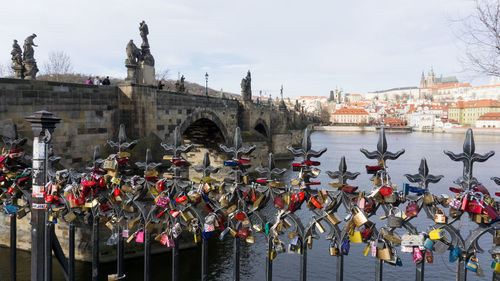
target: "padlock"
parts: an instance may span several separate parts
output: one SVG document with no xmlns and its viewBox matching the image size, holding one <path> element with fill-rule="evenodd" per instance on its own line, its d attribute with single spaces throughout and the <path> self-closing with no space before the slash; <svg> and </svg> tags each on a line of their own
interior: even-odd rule
<svg viewBox="0 0 500 281">
<path fill-rule="evenodd" d="M 413 217 L 417 216 L 419 212 L 419 208 L 417 204 L 415 203 L 411 203 L 407 205 L 406 210 L 406 216 L 409 217 Z"/>
<path fill-rule="evenodd" d="M 424 242 L 423 246 L 430 251 L 432 251 L 435 243 L 432 239 L 428 238 L 426 238 Z"/>
<path fill-rule="evenodd" d="M 307 245 L 309 249 L 312 249 L 313 242 L 312 241 L 312 237 L 310 234 L 307 238 Z"/>
<path fill-rule="evenodd" d="M 443 229 L 435 229 L 429 232 L 429 238 L 433 240 L 438 240 L 443 238 L 444 237 L 442 231 L 443 233 Z"/>
<path fill-rule="evenodd" d="M 360 231 L 354 231 L 350 233 L 349 238 L 350 242 L 353 243 L 360 243 L 364 242 L 362 240 L 362 236 Z"/>
<path fill-rule="evenodd" d="M 363 212 L 363 211 L 357 208 L 353 208 L 355 209 L 353 210 L 355 214 L 353 216 L 353 221 L 358 228 L 365 224 L 368 220 L 366 216 Z"/>
<path fill-rule="evenodd" d="M 396 228 L 402 227 L 403 222 L 404 220 L 402 216 L 402 211 L 398 208 L 394 207 L 389 210 L 388 221 L 387 223 L 389 227 Z"/>
<path fill-rule="evenodd" d="M 348 255 L 350 248 L 350 243 L 349 239 L 345 239 L 342 244 L 341 249 L 343 255 Z"/>
<path fill-rule="evenodd" d="M 363 256 L 367 256 L 370 251 L 370 245 L 369 244 L 367 245 L 366 246 L 363 252 Z"/>
<path fill-rule="evenodd" d="M 500 274 L 500 262 L 495 260 L 493 260 L 491 265 L 491 269 L 492 269 L 496 272 L 494 273 Z"/>
<path fill-rule="evenodd" d="M 438 208 L 434 216 L 434 220 L 436 223 L 445 224 L 447 222 L 447 218 L 442 209 Z"/>
<path fill-rule="evenodd" d="M 330 213 L 326 215 L 326 218 L 334 225 L 335 225 L 341 222 L 341 220 L 337 217 L 335 213 Z"/>
<path fill-rule="evenodd" d="M 449 212 L 449 216 L 452 218 L 456 218 L 460 216 L 463 212 L 461 210 L 451 207 L 450 206 Z"/>
<path fill-rule="evenodd" d="M 434 195 L 430 193 L 426 193 L 423 198 L 423 203 L 426 205 L 430 205 L 434 204 L 435 200 L 435 199 Z"/>
<path fill-rule="evenodd" d="M 434 260 L 433 253 L 432 251 L 428 250 L 426 250 L 425 253 L 425 259 L 426 263 L 432 264 Z"/>
<path fill-rule="evenodd" d="M 339 249 L 335 247 L 335 245 L 333 241 L 330 242 L 329 251 L 331 256 L 338 256 L 339 254 Z"/>
<path fill-rule="evenodd" d="M 392 255 L 391 251 L 389 247 L 385 246 L 385 247 L 381 249 L 377 249 L 377 257 L 382 260 L 389 261 L 392 259 Z"/>
<path fill-rule="evenodd" d="M 420 247 L 413 247 L 412 258 L 414 263 L 417 264 L 423 261 L 423 256 L 419 248 Z"/>
<path fill-rule="evenodd" d="M 192 213 L 191 212 L 187 210 L 188 211 L 185 211 L 181 212 L 181 217 L 187 222 L 191 221 L 194 217 Z"/>
<path fill-rule="evenodd" d="M 315 224 L 316 227 L 320 233 L 324 233 L 325 232 L 325 228 L 324 227 L 321 223 L 320 221 L 316 221 Z"/>
<path fill-rule="evenodd" d="M 478 264 L 475 255 L 472 255 L 467 262 L 465 267 L 470 270 L 474 272 L 477 272 L 478 268 Z"/>
</svg>

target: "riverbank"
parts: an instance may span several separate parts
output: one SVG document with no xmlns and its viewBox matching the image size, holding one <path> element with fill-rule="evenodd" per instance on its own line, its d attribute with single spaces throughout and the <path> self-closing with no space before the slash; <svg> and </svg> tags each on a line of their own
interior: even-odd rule
<svg viewBox="0 0 500 281">
<path fill-rule="evenodd" d="M 376 132 L 378 128 L 370 126 L 313 126 L 313 131 L 341 132 Z M 448 128 L 444 129 L 440 128 L 439 129 L 435 128 L 434 130 L 428 130 L 424 131 L 412 130 L 416 132 L 433 133 L 454 134 L 465 134 L 469 127 L 460 127 L 458 128 Z M 479 128 L 471 127 L 473 130 L 475 135 L 500 135 L 500 128 Z M 390 133 L 394 132 L 390 130 L 386 130 L 386 132 Z M 409 131 L 407 132 L 404 133 L 410 133 Z"/>
</svg>

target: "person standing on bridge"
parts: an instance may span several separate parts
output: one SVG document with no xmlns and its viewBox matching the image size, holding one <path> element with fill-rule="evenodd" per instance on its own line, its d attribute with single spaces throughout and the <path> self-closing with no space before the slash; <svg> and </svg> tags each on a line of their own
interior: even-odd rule
<svg viewBox="0 0 500 281">
<path fill-rule="evenodd" d="M 111 85 L 110 80 L 108 75 L 102 82 L 102 85 L 110 85 L 110 83 Z"/>
<path fill-rule="evenodd" d="M 86 79 L 86 84 L 89 85 L 93 85 L 93 82 L 91 77 L 88 77 L 87 81 Z"/>
</svg>

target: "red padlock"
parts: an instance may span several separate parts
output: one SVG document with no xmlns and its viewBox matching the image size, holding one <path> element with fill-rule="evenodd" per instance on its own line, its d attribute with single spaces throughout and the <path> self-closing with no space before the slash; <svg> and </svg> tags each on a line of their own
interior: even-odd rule
<svg viewBox="0 0 500 281">
<path fill-rule="evenodd" d="M 385 186 L 381 187 L 379 191 L 380 191 L 380 193 L 384 196 L 388 196 L 392 194 L 392 188 L 388 186 Z"/>
<path fill-rule="evenodd" d="M 274 197 L 274 207 L 281 210 L 284 209 L 285 202 L 283 198 L 279 197 Z"/>
<path fill-rule="evenodd" d="M 45 200 L 47 203 L 51 203 L 53 200 L 53 195 L 49 195 L 51 194 L 45 196 Z"/>
<path fill-rule="evenodd" d="M 316 196 L 311 196 L 310 201 L 316 208 L 321 209 L 322 209 L 323 206 L 319 203 L 315 197 Z"/>
<path fill-rule="evenodd" d="M 115 197 L 119 196 L 120 194 L 120 189 L 116 188 L 113 190 L 113 192 Z"/>
<path fill-rule="evenodd" d="M 161 192 L 162 191 L 164 191 L 164 181 L 162 180 L 158 181 L 156 184 L 157 190 Z"/>
<path fill-rule="evenodd" d="M 12 187 L 9 187 L 7 192 L 8 194 L 12 194 L 13 190 L 14 192 L 14 187 L 10 186 Z"/>
<path fill-rule="evenodd" d="M 106 187 L 106 182 L 104 177 L 101 177 L 99 180 L 99 186 L 102 188 Z"/>
<path fill-rule="evenodd" d="M 246 214 L 242 212 L 238 212 L 238 213 L 234 215 L 234 218 L 237 220 L 242 221 L 246 219 L 247 218 Z"/>
<path fill-rule="evenodd" d="M 187 200 L 187 196 L 181 196 L 179 197 L 178 197 L 174 200 L 178 203 L 181 203 L 186 201 Z"/>
</svg>

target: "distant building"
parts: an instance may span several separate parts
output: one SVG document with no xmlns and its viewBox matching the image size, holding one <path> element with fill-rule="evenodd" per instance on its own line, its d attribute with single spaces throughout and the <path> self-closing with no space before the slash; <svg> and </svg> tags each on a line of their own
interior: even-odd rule
<svg viewBox="0 0 500 281">
<path fill-rule="evenodd" d="M 402 127 L 406 126 L 405 121 L 401 119 L 395 118 L 380 118 L 373 121 L 373 123 L 377 125 L 382 125 L 392 127 Z"/>
<path fill-rule="evenodd" d="M 500 112 L 490 112 L 481 116 L 477 119 L 475 123 L 475 127 L 482 128 L 500 128 Z"/>
<path fill-rule="evenodd" d="M 372 100 L 377 99 L 383 101 L 395 101 L 399 103 L 401 101 L 419 97 L 419 89 L 416 87 L 401 87 L 399 88 L 394 88 L 386 90 L 370 92 L 366 93 L 366 98 Z"/>
<path fill-rule="evenodd" d="M 457 101 L 454 106 L 448 107 L 448 118 L 456 120 L 462 125 L 473 125 L 479 117 L 487 113 L 492 112 L 500 112 L 500 102 L 496 100 L 487 99 L 489 100 L 463 101 Z"/>
<path fill-rule="evenodd" d="M 359 108 L 340 108 L 334 112 L 331 116 L 331 122 L 335 125 L 365 125 L 369 123 L 369 113 L 365 109 Z"/>
<path fill-rule="evenodd" d="M 454 76 L 444 77 L 441 75 L 440 77 L 436 77 L 434 73 L 432 66 L 431 69 L 428 73 L 427 79 L 425 78 L 423 70 L 422 72 L 420 84 L 420 88 L 426 88 L 434 86 L 450 84 L 455 84 L 459 83 L 457 78 Z"/>
</svg>

